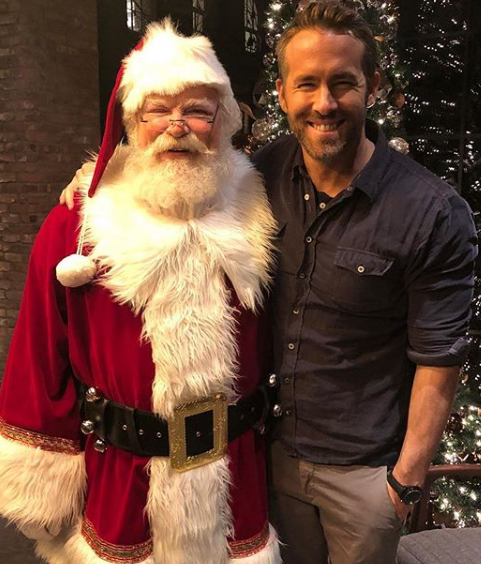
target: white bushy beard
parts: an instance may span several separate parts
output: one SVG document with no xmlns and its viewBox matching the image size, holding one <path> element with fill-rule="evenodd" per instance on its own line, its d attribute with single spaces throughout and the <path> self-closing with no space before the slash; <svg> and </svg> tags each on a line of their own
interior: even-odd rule
<svg viewBox="0 0 481 564">
<path fill-rule="evenodd" d="M 181 138 L 176 138 L 163 134 L 146 148 L 133 147 L 126 161 L 124 171 L 129 190 L 134 197 L 148 207 L 151 213 L 169 215 L 184 219 L 201 216 L 222 204 L 220 188 L 229 168 L 226 157 L 226 151 L 208 149 L 192 132 Z M 190 151 L 188 155 L 171 159 L 166 156 L 159 158 L 161 154 L 173 149 Z"/>
</svg>

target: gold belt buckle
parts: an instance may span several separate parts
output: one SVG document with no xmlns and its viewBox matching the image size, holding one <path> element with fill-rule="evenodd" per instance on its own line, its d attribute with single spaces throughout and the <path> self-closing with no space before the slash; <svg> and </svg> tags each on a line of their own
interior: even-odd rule
<svg viewBox="0 0 481 564">
<path fill-rule="evenodd" d="M 226 454 L 228 445 L 227 403 L 225 394 L 217 393 L 212 396 L 207 397 L 188 403 L 177 406 L 174 410 L 174 414 L 168 425 L 170 458 L 172 469 L 182 472 L 208 464 L 219 459 Z M 206 452 L 191 456 L 187 456 L 186 437 L 186 418 L 195 415 L 209 411 L 213 411 L 213 448 Z"/>
</svg>

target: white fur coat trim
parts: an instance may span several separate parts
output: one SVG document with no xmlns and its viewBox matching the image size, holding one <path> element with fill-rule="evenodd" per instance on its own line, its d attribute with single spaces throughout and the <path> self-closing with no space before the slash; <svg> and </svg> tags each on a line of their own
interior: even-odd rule
<svg viewBox="0 0 481 564">
<path fill-rule="evenodd" d="M 228 559 L 228 547 L 227 538 L 233 534 L 232 525 L 232 518 L 228 501 L 230 476 L 227 457 L 223 459 L 185 473 L 179 473 L 171 470 L 168 459 L 152 458 L 150 462 L 150 484 L 147 508 L 150 522 L 156 564 L 225 564 Z"/>
<path fill-rule="evenodd" d="M 171 418 L 175 406 L 220 391 L 233 400 L 236 375 L 236 327 L 225 276 L 229 277 L 243 306 L 254 310 L 261 302 L 270 277 L 272 241 L 275 225 L 260 178 L 243 154 L 232 150 L 224 157 L 230 160 L 231 177 L 221 189 L 220 199 L 224 206 L 199 218 L 184 220 L 152 214 L 131 195 L 122 174 L 127 148 L 117 152 L 94 198 L 84 200 L 85 242 L 103 275 L 98 282 L 107 288 L 118 302 L 130 305 L 134 312 L 143 316 L 143 335 L 151 344 L 156 371 L 152 400 L 152 409 L 162 417 Z"/>
<path fill-rule="evenodd" d="M 94 198 L 84 201 L 85 242 L 103 274 L 99 280 L 118 302 L 130 305 L 135 313 L 142 314 L 143 336 L 151 343 L 155 374 L 152 396 L 152 410 L 168 420 L 178 404 L 223 391 L 232 402 L 236 398 L 237 352 L 235 318 L 226 281 L 228 275 L 243 306 L 254 311 L 262 302 L 263 294 L 270 279 L 272 237 L 275 225 L 260 178 L 243 154 L 231 150 L 226 154 L 233 176 L 220 188 L 219 200 L 223 205 L 201 217 L 185 220 L 150 214 L 129 192 L 122 174 L 125 150 L 117 152 Z M 169 459 L 153 458 L 150 463 L 150 485 L 147 509 L 151 526 L 156 564 L 223 564 L 228 561 L 227 537 L 232 533 L 232 518 L 228 501 L 230 476 L 227 457 L 214 463 L 182 474 L 171 471 Z"/>
<path fill-rule="evenodd" d="M 7 439 L 0 435 L 0 513 L 20 527 L 30 531 L 46 528 L 52 532 L 58 532 L 62 526 L 77 521 L 82 512 L 86 487 L 86 473 L 83 453 L 75 455 L 48 451 L 24 445 L 19 442 Z"/>
<path fill-rule="evenodd" d="M 50 564 L 103 564 L 122 561 L 119 558 L 113 559 L 108 556 L 105 559 L 97 555 L 85 539 L 80 529 L 78 525 L 70 536 L 61 537 L 48 541 L 38 541 L 36 548 L 36 553 Z M 125 564 L 132 564 L 133 561 L 137 564 L 157 564 L 152 555 L 143 560 L 124 560 Z"/>
<path fill-rule="evenodd" d="M 36 551 L 39 556 L 46 559 L 51 564 L 105 564 L 112 561 L 111 559 L 107 560 L 97 555 L 86 541 L 80 531 L 80 527 L 77 527 L 75 531 L 70 537 L 66 538 L 61 537 L 48 541 L 41 541 L 37 543 Z M 245 558 L 231 558 L 226 560 L 210 561 L 209 564 L 281 564 L 281 560 L 277 536 L 271 527 L 268 544 L 260 551 Z M 166 562 L 161 556 L 151 556 L 141 561 L 136 564 L 158 564 Z M 195 560 L 196 556 L 192 554 L 188 564 L 198 564 L 204 560 Z M 127 560 L 125 564 L 131 564 Z"/>
</svg>

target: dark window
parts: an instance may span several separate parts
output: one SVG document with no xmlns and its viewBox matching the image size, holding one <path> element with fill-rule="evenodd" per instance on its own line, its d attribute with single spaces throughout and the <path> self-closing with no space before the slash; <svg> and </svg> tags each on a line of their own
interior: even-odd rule
<svg viewBox="0 0 481 564">
<path fill-rule="evenodd" d="M 259 47 L 259 22 L 257 8 L 254 0 L 244 0 L 244 17 L 245 39 L 245 49 L 247 52 L 254 53 L 258 51 Z"/>
<path fill-rule="evenodd" d="M 204 30 L 205 0 L 193 0 L 193 32 L 202 33 Z"/>
<path fill-rule="evenodd" d="M 143 32 L 148 23 L 154 19 L 155 19 L 155 0 L 126 0 L 126 5 L 127 27 L 133 31 L 139 32 Z"/>
</svg>

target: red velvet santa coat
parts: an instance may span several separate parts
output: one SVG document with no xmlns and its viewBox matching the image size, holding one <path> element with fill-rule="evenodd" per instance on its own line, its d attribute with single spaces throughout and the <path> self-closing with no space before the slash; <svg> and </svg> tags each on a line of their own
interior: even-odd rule
<svg viewBox="0 0 481 564">
<path fill-rule="evenodd" d="M 36 532 L 38 553 L 54 564 L 117 562 L 155 564 L 220 564 L 239 561 L 248 564 L 275 564 L 280 562 L 275 534 L 269 530 L 267 518 L 263 441 L 252 429 L 229 444 L 228 457 L 182 474 L 171 470 L 168 458 L 143 458 L 110 446 L 103 455 L 92 448 L 95 436 L 88 436 L 85 445 L 79 431 L 81 421 L 74 376 L 116 402 L 169 417 L 176 405 L 219 391 L 227 394 L 230 402 L 255 390 L 262 372 L 258 350 L 263 334 L 255 312 L 268 279 L 273 222 L 260 181 L 243 156 L 232 152 L 231 179 L 216 207 L 190 221 L 150 214 L 122 189 L 122 153 L 113 160 L 95 197 L 85 201 L 86 245 L 101 270 L 95 282 L 76 288 L 65 288 L 55 279 L 56 264 L 76 249 L 81 214 L 58 206 L 48 217 L 37 238 L 31 258 L 23 302 L 12 343 L 0 398 L 0 511 L 22 527 Z"/>
</svg>

